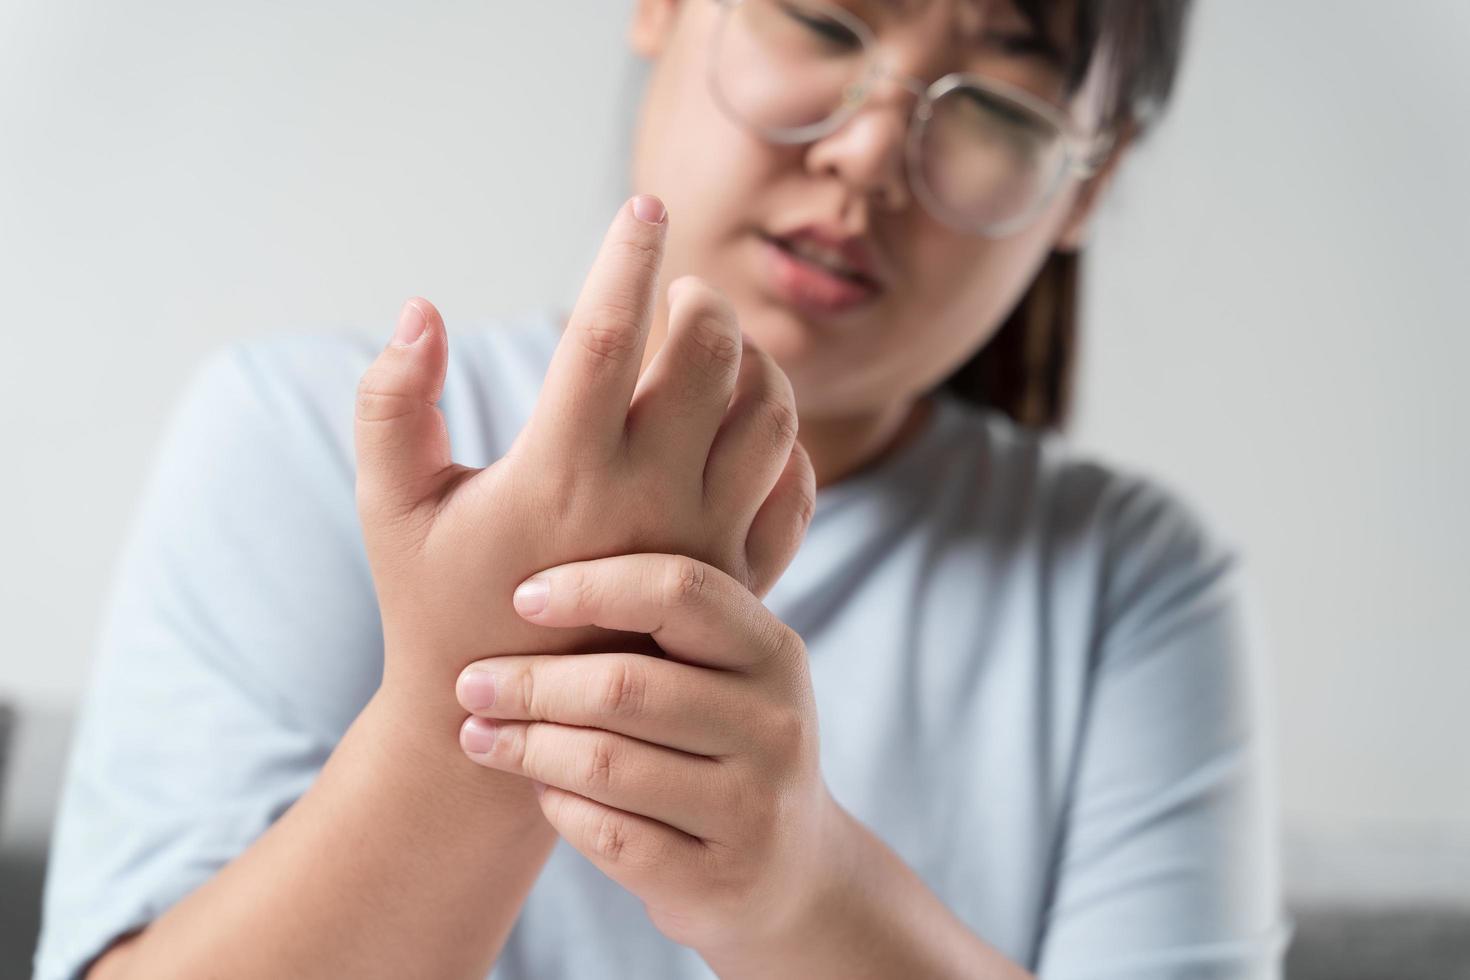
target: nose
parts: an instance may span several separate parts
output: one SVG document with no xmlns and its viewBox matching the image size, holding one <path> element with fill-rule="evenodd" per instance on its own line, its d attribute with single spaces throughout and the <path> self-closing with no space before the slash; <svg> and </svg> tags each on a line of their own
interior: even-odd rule
<svg viewBox="0 0 1470 980">
<path fill-rule="evenodd" d="M 858 191 L 864 199 L 876 197 L 881 207 L 896 211 L 908 206 L 910 191 L 906 174 L 906 145 L 916 97 L 921 99 L 928 88 L 920 78 L 899 73 L 880 65 L 869 82 L 865 97 L 855 112 L 831 133 L 813 143 L 807 155 L 808 168 L 821 173 L 831 172 Z"/>
</svg>

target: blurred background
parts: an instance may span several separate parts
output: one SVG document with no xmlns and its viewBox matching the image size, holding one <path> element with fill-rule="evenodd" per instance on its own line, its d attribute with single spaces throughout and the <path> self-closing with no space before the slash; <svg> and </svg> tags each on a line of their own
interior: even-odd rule
<svg viewBox="0 0 1470 980">
<path fill-rule="evenodd" d="M 1470 587 L 1470 397 L 1463 379 L 1470 341 L 1463 289 L 1470 263 L 1470 2 L 1451 0 L 1392 5 L 1366 0 L 1200 0 L 1177 102 L 1115 186 L 1090 249 L 1076 443 L 1102 458 L 1155 474 L 1189 498 L 1245 552 L 1262 596 L 1274 663 L 1287 881 L 1298 926 L 1292 977 L 1470 977 L 1470 647 L 1463 624 Z M 0 0 L 0 270 L 7 320 L 0 363 L 0 624 L 0 977 L 28 975 L 47 834 L 75 703 L 87 678 L 99 611 L 165 416 L 199 358 L 225 342 L 285 330 L 361 328 L 386 337 L 405 296 L 429 296 L 455 326 L 574 298 L 624 188 L 628 104 L 640 80 L 623 35 L 632 0 L 535 4 L 488 0 L 205 3 L 178 1 Z"/>
</svg>

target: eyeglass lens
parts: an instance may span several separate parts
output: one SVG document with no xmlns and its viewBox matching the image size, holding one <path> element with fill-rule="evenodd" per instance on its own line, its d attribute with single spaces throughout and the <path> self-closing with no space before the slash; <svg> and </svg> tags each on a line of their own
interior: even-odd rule
<svg viewBox="0 0 1470 980">
<path fill-rule="evenodd" d="M 711 79 L 725 108 L 746 125 L 779 142 L 797 142 L 818 137 L 859 101 L 872 81 L 873 60 L 865 39 L 843 18 L 853 16 L 819 0 L 743 0 L 728 9 L 714 49 Z M 1065 139 L 1051 122 L 1022 103 L 980 86 L 963 84 L 945 91 L 932 105 L 932 114 L 918 135 L 916 180 L 952 219 L 977 232 L 1002 227 L 1030 213 L 1050 192 L 1066 165 Z"/>
</svg>

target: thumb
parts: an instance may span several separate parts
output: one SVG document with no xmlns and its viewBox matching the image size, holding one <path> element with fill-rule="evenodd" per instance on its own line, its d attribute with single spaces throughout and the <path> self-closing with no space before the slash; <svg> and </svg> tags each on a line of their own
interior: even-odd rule
<svg viewBox="0 0 1470 980">
<path fill-rule="evenodd" d="M 759 598 L 764 598 L 795 557 L 812 518 L 816 491 L 814 471 L 809 455 L 798 439 L 793 444 L 786 464 L 771 491 L 755 515 L 746 541 L 746 555 L 751 591 Z"/>
<path fill-rule="evenodd" d="M 412 296 L 403 307 L 392 339 L 362 376 L 357 389 L 355 427 L 358 503 L 364 513 L 375 512 L 396 518 L 413 509 L 433 492 L 451 463 L 449 439 L 443 415 L 437 407 L 445 379 L 448 357 L 447 336 L 441 315 L 428 300 Z"/>
</svg>

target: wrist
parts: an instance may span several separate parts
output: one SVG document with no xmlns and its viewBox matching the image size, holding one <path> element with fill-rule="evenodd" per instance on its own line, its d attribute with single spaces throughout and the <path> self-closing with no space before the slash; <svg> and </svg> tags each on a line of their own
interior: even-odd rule
<svg viewBox="0 0 1470 980">
<path fill-rule="evenodd" d="M 390 779 L 410 785 L 443 807 L 458 807 L 478 821 L 496 815 L 526 831 L 536 830 L 554 836 L 542 813 L 530 781 L 518 775 L 479 766 L 465 755 L 459 744 L 459 727 L 467 713 L 456 705 L 451 709 L 436 704 L 426 710 L 422 693 L 383 684 L 373 696 L 353 724 L 353 730 L 366 765 L 372 768 L 375 779 Z"/>
<path fill-rule="evenodd" d="M 805 970 L 821 961 L 821 951 L 831 944 L 844 944 L 848 922 L 861 915 L 859 904 L 869 892 L 862 879 L 864 856 L 861 850 L 868 838 L 853 817 L 829 796 L 822 820 L 821 846 L 814 851 L 800 887 L 785 891 L 789 901 L 783 902 L 775 916 L 727 938 L 721 945 L 697 950 L 719 976 L 729 978 L 774 978 L 812 975 Z"/>
</svg>

